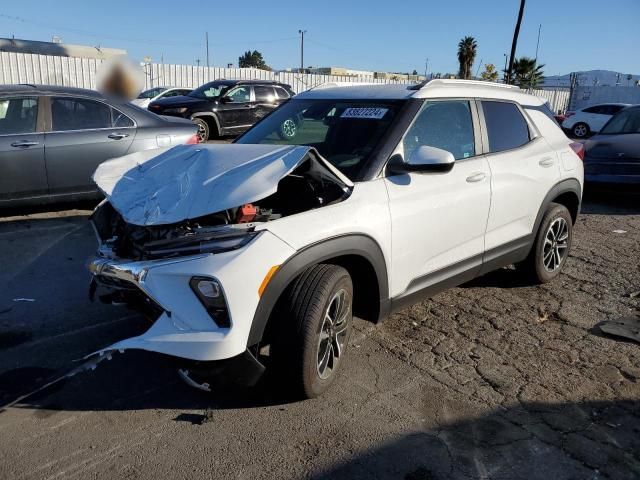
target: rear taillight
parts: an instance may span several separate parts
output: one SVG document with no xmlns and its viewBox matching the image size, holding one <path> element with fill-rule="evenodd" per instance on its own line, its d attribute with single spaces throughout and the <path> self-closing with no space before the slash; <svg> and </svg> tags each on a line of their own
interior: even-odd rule
<svg viewBox="0 0 640 480">
<path fill-rule="evenodd" d="M 569 145 L 576 154 L 577 154 L 580 159 L 584 161 L 585 151 L 585 149 L 584 144 L 577 142 L 573 142 Z"/>
<path fill-rule="evenodd" d="M 185 143 L 186 144 L 197 144 L 199 143 L 198 138 L 196 134 L 195 134 L 190 137 L 189 137 Z"/>
</svg>

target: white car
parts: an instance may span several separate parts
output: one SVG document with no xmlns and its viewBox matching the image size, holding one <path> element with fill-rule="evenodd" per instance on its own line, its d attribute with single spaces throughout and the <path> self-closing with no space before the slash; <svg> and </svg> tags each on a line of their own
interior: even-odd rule
<svg viewBox="0 0 640 480">
<path fill-rule="evenodd" d="M 599 132 L 611 117 L 626 107 L 630 106 L 630 104 L 618 103 L 609 103 L 607 104 L 594 105 L 574 112 L 568 112 L 565 119 L 562 123 L 562 128 L 568 131 L 576 138 L 583 138 L 593 133 Z"/>
<path fill-rule="evenodd" d="M 583 191 L 582 145 L 568 140 L 540 99 L 508 86 L 475 81 L 433 80 L 423 85 L 322 86 L 298 95 L 251 128 L 233 144 L 186 146 L 129 155 L 100 165 L 93 178 L 107 197 L 91 216 L 101 245 L 88 267 L 93 275 L 92 294 L 101 293 L 101 299 L 145 309 L 155 321 L 148 331 L 95 352 L 107 355 L 117 350 L 141 349 L 178 357 L 185 365 L 180 374 L 192 385 L 209 390 L 206 374 L 221 365 L 244 369 L 247 383 L 255 382 L 267 365 L 278 370 L 301 395 L 312 398 L 328 390 L 343 362 L 354 315 L 376 323 L 401 308 L 490 271 L 514 263 L 535 282 L 546 283 L 559 274 L 567 258 Z M 283 125 L 296 133 L 284 137 Z"/>
<path fill-rule="evenodd" d="M 171 87 L 157 87 L 141 92 L 136 99 L 134 99 L 130 102 L 142 108 L 148 108 L 149 104 L 154 101 L 163 98 L 167 98 L 177 96 L 185 96 L 193 90 L 189 88 Z"/>
</svg>

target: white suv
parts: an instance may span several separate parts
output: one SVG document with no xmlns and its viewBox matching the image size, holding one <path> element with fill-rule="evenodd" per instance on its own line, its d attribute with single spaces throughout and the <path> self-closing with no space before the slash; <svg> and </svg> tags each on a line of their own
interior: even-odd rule
<svg viewBox="0 0 640 480">
<path fill-rule="evenodd" d="M 422 85 L 322 86 L 294 97 L 229 145 L 196 145 L 132 154 L 100 165 L 93 178 L 107 197 L 91 216 L 101 245 L 88 266 L 93 275 L 92 296 L 98 289 L 103 300 L 142 308 L 155 322 L 146 332 L 102 349 L 101 354 L 127 349 L 143 349 L 177 357 L 184 363 L 183 379 L 206 390 L 205 375 L 220 366 L 242 368 L 247 383 L 256 382 L 266 365 L 278 369 L 303 396 L 314 397 L 325 391 L 335 379 L 347 349 L 353 315 L 376 322 L 407 305 L 495 269 L 514 263 L 535 282 L 548 282 L 559 274 L 567 258 L 583 189 L 582 145 L 569 142 L 542 101 L 513 87 L 474 81 L 434 80 Z"/>
</svg>

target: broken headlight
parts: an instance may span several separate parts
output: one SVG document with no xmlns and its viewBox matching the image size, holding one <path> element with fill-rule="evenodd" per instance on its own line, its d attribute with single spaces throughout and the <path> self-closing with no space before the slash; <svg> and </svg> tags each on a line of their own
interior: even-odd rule
<svg viewBox="0 0 640 480">
<path fill-rule="evenodd" d="M 149 259 L 176 256 L 194 255 L 202 253 L 220 253 L 238 249 L 243 247 L 261 232 L 234 232 L 227 234 L 194 234 L 171 240 L 164 240 L 146 243 L 144 251 L 144 256 Z"/>
<path fill-rule="evenodd" d="M 191 288 L 218 327 L 223 328 L 230 328 L 230 323 L 229 314 L 222 288 L 218 281 L 212 278 L 196 276 L 191 278 L 189 283 Z"/>
</svg>

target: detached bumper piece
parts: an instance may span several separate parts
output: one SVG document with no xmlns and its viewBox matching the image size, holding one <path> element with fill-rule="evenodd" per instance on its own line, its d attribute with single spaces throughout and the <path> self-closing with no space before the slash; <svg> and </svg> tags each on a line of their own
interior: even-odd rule
<svg viewBox="0 0 640 480">
<path fill-rule="evenodd" d="M 230 386 L 252 387 L 259 381 L 265 371 L 265 366 L 247 349 L 244 353 L 229 359 L 212 362 L 191 362 L 178 370 L 179 377 L 188 385 L 199 390 L 210 392 L 212 391 L 212 384 L 219 388 Z"/>
</svg>

